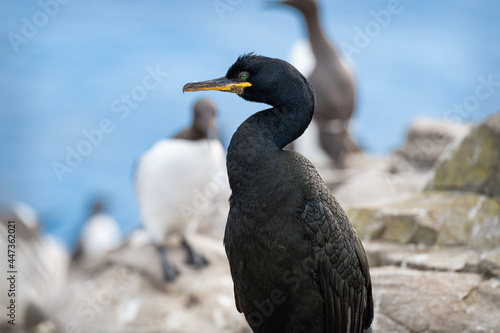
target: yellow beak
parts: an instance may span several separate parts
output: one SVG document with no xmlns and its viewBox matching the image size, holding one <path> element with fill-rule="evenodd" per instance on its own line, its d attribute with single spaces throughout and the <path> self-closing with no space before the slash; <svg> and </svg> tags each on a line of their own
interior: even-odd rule
<svg viewBox="0 0 500 333">
<path fill-rule="evenodd" d="M 186 92 L 202 91 L 211 90 L 215 90 L 229 92 L 238 94 L 238 95 L 242 93 L 244 88 L 253 85 L 249 82 L 244 81 L 242 82 L 236 81 L 232 81 L 224 77 L 220 78 L 206 81 L 197 82 L 193 82 L 185 84 L 183 88 L 183 93 Z"/>
</svg>

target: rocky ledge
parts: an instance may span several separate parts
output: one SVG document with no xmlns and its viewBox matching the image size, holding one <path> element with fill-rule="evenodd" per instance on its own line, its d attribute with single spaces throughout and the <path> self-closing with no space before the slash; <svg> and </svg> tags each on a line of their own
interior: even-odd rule
<svg viewBox="0 0 500 333">
<path fill-rule="evenodd" d="M 362 239 L 369 257 L 375 304 L 374 332 L 421 332 L 500 332 L 500 199 L 497 192 L 499 163 L 498 114 L 453 141 L 437 156 L 433 153 L 429 161 L 415 168 L 394 169 L 394 159 L 367 157 L 359 154 L 351 159 L 352 165 L 344 170 L 319 170 L 347 212 Z M 47 310 L 49 319 L 31 328 L 29 332 L 180 332 L 250 332 L 249 327 L 234 305 L 232 283 L 220 235 L 226 220 L 222 215 L 190 240 L 210 260 L 210 266 L 200 269 L 194 269 L 184 264 L 184 254 L 179 247 L 179 240 L 171 239 L 168 244 L 169 257 L 182 274 L 174 282 L 166 283 L 162 280 L 159 257 L 154 247 L 138 232 L 119 248 L 101 258 L 74 265 L 70 271 L 65 289 L 60 295 L 57 305 Z M 21 324 L 11 332 L 25 332 Z M 425 137 L 412 135 L 408 137 L 426 141 Z M 436 162 L 433 169 L 422 169 Z"/>
</svg>

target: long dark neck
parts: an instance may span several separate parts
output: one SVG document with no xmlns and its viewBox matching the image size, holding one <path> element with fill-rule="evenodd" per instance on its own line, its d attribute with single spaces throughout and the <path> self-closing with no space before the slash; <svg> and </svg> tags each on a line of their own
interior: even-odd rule
<svg viewBox="0 0 500 333">
<path fill-rule="evenodd" d="M 303 133 L 309 124 L 312 118 L 314 110 L 314 98 L 304 104 L 291 104 L 262 111 L 251 116 L 238 127 L 231 140 L 227 154 L 227 166 L 229 179 L 231 187 L 234 192 L 235 186 L 242 186 L 243 183 L 252 182 L 252 178 L 256 175 L 266 161 L 267 157 L 276 155 L 289 143 L 293 141 Z"/>
<path fill-rule="evenodd" d="M 337 53 L 324 34 L 320 24 L 318 12 L 316 6 L 315 8 L 302 13 L 305 19 L 309 38 L 313 53 L 318 61 L 326 60 L 331 61 L 332 57 L 340 60 Z"/>
</svg>

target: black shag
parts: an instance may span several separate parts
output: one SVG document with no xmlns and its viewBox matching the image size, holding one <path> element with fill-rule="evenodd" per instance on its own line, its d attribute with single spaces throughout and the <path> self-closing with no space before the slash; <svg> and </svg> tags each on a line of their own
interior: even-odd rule
<svg viewBox="0 0 500 333">
<path fill-rule="evenodd" d="M 319 129 L 319 139 L 321 146 L 328 154 L 338 167 L 344 167 L 346 153 L 361 151 L 351 138 L 348 132 L 349 122 L 353 115 L 355 104 L 355 90 L 352 75 L 344 65 L 336 51 L 323 32 L 319 19 L 318 6 L 315 0 L 286 0 L 279 3 L 297 9 L 305 19 L 309 40 L 316 62 L 313 72 L 308 77 L 316 93 L 316 108 L 314 117 Z"/>
<path fill-rule="evenodd" d="M 304 76 L 288 63 L 282 60 L 249 54 L 240 57 L 229 69 L 225 77 L 209 81 L 188 83 L 182 91 L 216 90 L 232 92 L 249 101 L 266 103 L 274 107 L 252 115 L 238 127 L 232 138 L 228 149 L 226 162 L 231 190 L 230 209 L 224 239 L 224 243 L 232 274 L 237 309 L 244 314 L 254 332 L 362 332 L 370 327 L 373 317 L 373 304 L 371 282 L 367 259 L 361 242 L 343 210 L 310 162 L 298 152 L 283 150 L 283 147 L 301 135 L 312 119 L 315 103 L 313 88 Z"/>
</svg>

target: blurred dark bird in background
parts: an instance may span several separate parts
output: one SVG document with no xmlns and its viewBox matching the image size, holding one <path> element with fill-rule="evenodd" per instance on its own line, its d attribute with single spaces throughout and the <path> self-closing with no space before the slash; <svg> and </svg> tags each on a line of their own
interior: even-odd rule
<svg viewBox="0 0 500 333">
<path fill-rule="evenodd" d="M 88 219 L 84 224 L 80 235 L 80 239 L 76 249 L 73 255 L 73 260 L 77 260 L 85 258 L 97 258 L 112 250 L 117 248 L 123 241 L 123 236 L 118 223 L 112 216 L 104 212 L 104 204 L 102 200 L 95 200 L 92 205 L 90 215 Z"/>
<path fill-rule="evenodd" d="M 190 140 L 215 139 L 215 121 L 216 109 L 214 103 L 207 99 L 200 99 L 195 105 L 193 111 L 193 121 L 191 126 L 175 135 L 174 138 Z"/>
<path fill-rule="evenodd" d="M 188 242 L 187 235 L 196 230 L 200 220 L 217 207 L 210 203 L 225 191 L 218 193 L 207 192 L 205 187 L 222 174 L 226 174 L 224 162 L 225 152 L 219 140 L 215 138 L 215 120 L 216 112 L 215 105 L 207 99 L 201 99 L 194 105 L 192 125 L 170 139 L 162 139 L 157 142 L 142 155 L 138 161 L 135 176 L 135 185 L 142 223 L 159 250 L 165 280 L 169 281 L 175 279 L 179 272 L 168 260 L 165 248 L 165 237 L 171 234 L 181 235 L 183 247 L 188 251 L 187 263 L 200 268 L 208 263 L 206 259 L 195 251 Z"/>
<path fill-rule="evenodd" d="M 278 3 L 297 9 L 305 19 L 310 45 L 316 61 L 311 75 L 306 74 L 314 89 L 316 96 L 316 107 L 314 115 L 314 120 L 319 130 L 319 141 L 321 146 L 333 161 L 336 167 L 343 167 L 346 155 L 351 152 L 360 152 L 359 148 L 349 135 L 349 122 L 353 114 L 355 106 L 355 89 L 352 75 L 342 62 L 338 54 L 323 32 L 319 19 L 318 6 L 315 0 L 286 0 Z"/>
<path fill-rule="evenodd" d="M 302 134 L 313 117 L 315 101 L 312 86 L 301 73 L 285 61 L 251 54 L 240 56 L 223 78 L 208 81 L 187 83 L 182 91 L 218 90 L 236 93 L 245 100 L 269 104 L 274 107 L 252 115 L 238 127 L 231 140 L 227 155 L 227 169 L 232 192 L 224 242 L 234 284 L 236 308 L 243 313 L 254 332 L 358 332 L 369 330 L 373 317 L 372 285 L 366 255 L 360 240 L 342 208 L 328 189 L 312 164 L 300 153 L 282 149 Z"/>
</svg>

